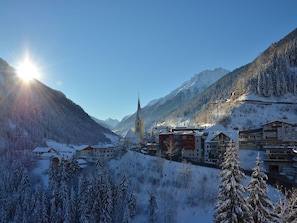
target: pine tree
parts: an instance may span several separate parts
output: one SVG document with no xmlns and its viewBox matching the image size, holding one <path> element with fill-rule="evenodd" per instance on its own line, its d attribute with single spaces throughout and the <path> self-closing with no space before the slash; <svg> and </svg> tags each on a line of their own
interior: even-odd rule
<svg viewBox="0 0 297 223">
<path fill-rule="evenodd" d="M 79 205 L 77 209 L 78 209 L 79 216 L 80 222 L 88 222 L 87 216 L 88 210 L 88 203 L 87 201 L 89 200 L 88 197 L 89 196 L 87 190 L 87 184 L 86 180 L 79 176 L 78 183 L 77 201 Z"/>
<path fill-rule="evenodd" d="M 59 188 L 58 197 L 58 210 L 61 210 L 61 213 L 64 213 L 60 216 L 63 218 L 63 222 L 71 222 L 71 216 L 70 212 L 71 212 L 70 202 L 68 188 L 66 182 L 63 180 L 61 183 L 61 187 Z"/>
<path fill-rule="evenodd" d="M 259 73 L 257 78 L 258 82 L 257 85 L 257 93 L 262 96 L 262 94 L 263 96 L 266 88 L 266 83 L 264 79 L 265 79 L 265 75 L 262 71 L 261 73 Z"/>
<path fill-rule="evenodd" d="M 100 189 L 101 203 L 102 208 L 101 211 L 102 212 L 100 216 L 100 223 L 111 222 L 112 220 L 113 203 L 113 199 L 112 184 L 109 179 L 107 175 L 102 176 L 104 180 L 104 181 L 102 184 Z"/>
<path fill-rule="evenodd" d="M 136 215 L 137 208 L 136 201 L 136 195 L 133 190 L 132 190 L 129 201 L 128 205 L 131 219 L 133 219 Z"/>
<path fill-rule="evenodd" d="M 124 206 L 124 211 L 122 221 L 122 223 L 127 223 L 131 222 L 130 213 L 129 208 L 126 204 L 126 206 Z"/>
<path fill-rule="evenodd" d="M 81 169 L 76 158 L 72 158 L 69 162 L 68 167 L 68 173 L 71 178 L 73 178 Z"/>
<path fill-rule="evenodd" d="M 58 175 L 58 165 L 55 161 L 51 160 L 50 162 L 49 173 L 49 190 L 52 191 L 53 191 L 59 181 L 57 177 Z"/>
<path fill-rule="evenodd" d="M 69 179 L 69 175 L 66 161 L 63 158 L 59 163 L 59 176 L 61 181 L 67 181 Z"/>
<path fill-rule="evenodd" d="M 98 169 L 102 169 L 105 165 L 104 158 L 103 160 L 102 156 L 98 156 L 96 160 L 95 165 Z"/>
<path fill-rule="evenodd" d="M 72 186 L 71 188 L 70 195 L 71 211 L 72 216 L 73 220 L 73 223 L 77 223 L 79 218 L 79 206 L 77 194 L 74 188 Z"/>
<path fill-rule="evenodd" d="M 113 213 L 115 214 L 114 218 L 116 222 L 119 222 L 123 217 L 125 213 L 125 207 L 126 207 L 128 203 L 128 199 L 127 195 L 128 191 L 128 183 L 127 178 L 125 174 L 122 174 L 121 179 L 120 185 L 116 188 L 115 201 L 115 207 L 116 211 Z"/>
<path fill-rule="evenodd" d="M 40 217 L 41 217 L 38 222 L 43 223 L 49 222 L 48 205 L 47 198 L 44 188 L 42 188 L 41 194 L 39 198 L 40 200 L 40 213 L 41 211 Z"/>
<path fill-rule="evenodd" d="M 284 189 L 284 193 L 280 192 L 283 195 L 279 196 L 282 197 L 279 202 L 275 204 L 275 211 L 279 217 L 282 221 L 281 222 L 289 223 L 293 223 L 297 222 L 297 189 L 295 188 L 294 188 L 291 190 Z"/>
<path fill-rule="evenodd" d="M 216 205 L 215 206 L 215 215 L 214 213 L 215 222 L 220 223 L 231 223 L 252 222 L 252 218 L 250 214 L 251 208 L 246 202 L 243 193 L 246 191 L 244 187 L 241 183 L 245 175 L 240 169 L 237 152 L 234 143 L 230 143 L 224 155 L 224 160 L 222 164 L 222 170 L 220 176 L 221 180 L 221 184 L 219 186 L 219 192 Z"/>
<path fill-rule="evenodd" d="M 157 221 L 157 209 L 158 209 L 155 193 L 152 191 L 150 194 L 149 199 L 148 214 L 149 222 L 152 223 L 158 222 Z"/>
<path fill-rule="evenodd" d="M 253 172 L 251 176 L 251 180 L 248 185 L 247 188 L 249 195 L 247 198 L 247 203 L 251 206 L 253 210 L 251 214 L 253 217 L 255 223 L 275 222 L 279 222 L 278 219 L 277 215 L 276 215 L 272 212 L 273 208 L 273 207 L 272 203 L 267 195 L 268 189 L 266 182 L 268 178 L 266 174 L 265 173 L 261 171 L 261 163 L 260 158 L 258 153 L 256 164 L 256 166 L 253 170 Z"/>
</svg>

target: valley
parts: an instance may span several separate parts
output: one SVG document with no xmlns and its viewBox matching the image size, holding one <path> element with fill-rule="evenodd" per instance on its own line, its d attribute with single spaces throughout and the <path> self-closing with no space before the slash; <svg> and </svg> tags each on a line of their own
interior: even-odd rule
<svg viewBox="0 0 297 223">
<path fill-rule="evenodd" d="M 4 60 L 0 58 L 0 169 L 3 173 L 0 177 L 0 214 L 2 222 L 111 222 L 195 222 L 199 220 L 206 222 L 219 221 L 222 216 L 229 215 L 227 203 L 238 202 L 237 207 L 243 207 L 240 214 L 235 211 L 231 214 L 238 216 L 242 221 L 253 222 L 248 213 L 253 213 L 253 218 L 257 219 L 256 213 L 268 213 L 266 222 L 294 222 L 296 219 L 294 202 L 297 197 L 296 191 L 269 185 L 267 175 L 277 179 L 287 179 L 294 187 L 297 179 L 297 122 L 297 28 L 282 39 L 273 44 L 250 63 L 231 71 L 221 68 L 201 72 L 164 97 L 152 101 L 142 108 L 139 96 L 135 113 L 127 116 L 120 121 L 107 119 L 108 125 L 102 126 L 104 122 L 90 116 L 78 105 L 66 97 L 62 92 L 52 89 L 35 79 L 26 82 L 16 75 L 15 70 Z M 266 204 L 252 202 L 259 196 Z M 242 170 L 252 174 L 246 178 Z M 192 165 L 201 163 L 205 166 Z M 218 167 L 210 168 L 205 165 Z"/>
</svg>

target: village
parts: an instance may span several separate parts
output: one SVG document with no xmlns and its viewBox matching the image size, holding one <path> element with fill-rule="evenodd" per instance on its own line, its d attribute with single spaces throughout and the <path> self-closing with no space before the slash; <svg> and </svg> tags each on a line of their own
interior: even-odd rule
<svg viewBox="0 0 297 223">
<path fill-rule="evenodd" d="M 135 128 L 131 128 L 123 138 L 115 144 L 68 146 L 48 142 L 48 147 L 43 148 L 38 147 L 33 150 L 33 154 L 40 159 L 50 159 L 58 161 L 74 158 L 78 161 L 79 165 L 83 168 L 99 159 L 106 161 L 113 159 L 121 152 L 131 150 L 176 161 L 183 161 L 194 164 L 200 164 L 218 166 L 222 163 L 224 153 L 227 147 L 231 145 L 235 146 L 239 151 L 245 150 L 258 151 L 264 155 L 264 164 L 267 173 L 277 176 L 284 176 L 293 181 L 297 181 L 297 125 L 277 120 L 262 125 L 262 127 L 257 129 L 226 131 L 208 131 L 203 128 L 181 127 L 156 127 L 151 131 L 145 133 L 144 126 L 144 121 L 139 98 L 135 122 Z"/>
</svg>

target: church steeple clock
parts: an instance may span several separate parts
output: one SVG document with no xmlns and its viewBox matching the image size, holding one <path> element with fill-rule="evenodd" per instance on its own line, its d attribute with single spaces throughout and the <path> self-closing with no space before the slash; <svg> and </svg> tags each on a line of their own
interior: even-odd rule
<svg viewBox="0 0 297 223">
<path fill-rule="evenodd" d="M 141 144 L 145 143 L 144 142 L 144 121 L 142 112 L 140 104 L 140 100 L 138 96 L 138 106 L 136 115 L 135 124 L 135 134 Z"/>
</svg>

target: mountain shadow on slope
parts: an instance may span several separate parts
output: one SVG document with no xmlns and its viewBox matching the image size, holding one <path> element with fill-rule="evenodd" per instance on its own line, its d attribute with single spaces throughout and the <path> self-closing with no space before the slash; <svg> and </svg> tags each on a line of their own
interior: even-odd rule
<svg viewBox="0 0 297 223">
<path fill-rule="evenodd" d="M 4 60 L 0 59 L 0 136 L 1 134 L 0 145 L 3 148 L 14 148 L 31 149 L 43 143 L 45 139 L 51 139 L 61 143 L 82 144 L 95 144 L 111 141 L 106 137 L 107 135 L 116 136 L 110 130 L 103 127 L 97 123 L 79 106 L 70 100 L 61 92 L 51 89 L 37 80 L 34 80 L 29 83 L 25 83 L 16 76 L 13 68 L 8 65 Z"/>
</svg>

